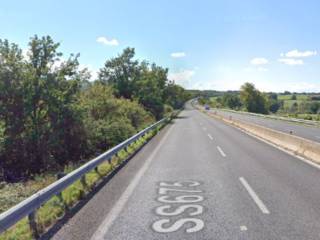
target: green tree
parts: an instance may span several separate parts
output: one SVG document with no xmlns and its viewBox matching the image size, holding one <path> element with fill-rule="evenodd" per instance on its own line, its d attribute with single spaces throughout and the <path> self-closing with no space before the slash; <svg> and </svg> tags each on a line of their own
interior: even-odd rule
<svg viewBox="0 0 320 240">
<path fill-rule="evenodd" d="M 41 37 L 35 36 L 30 39 L 27 56 L 22 55 L 21 49 L 15 44 L 11 44 L 6 40 L 0 42 L 0 172 L 7 181 L 17 181 L 48 170 L 56 170 L 71 162 L 75 162 L 107 149 L 124 140 L 130 136 L 163 116 L 164 113 L 172 111 L 172 107 L 179 109 L 190 96 L 182 87 L 168 81 L 168 69 L 144 61 L 140 63 L 134 59 L 134 49 L 128 48 L 118 57 L 108 60 L 100 72 L 98 81 L 90 82 L 90 74 L 86 69 L 79 70 L 78 55 L 71 54 L 65 61 L 59 49 L 59 43 L 54 42 L 50 36 Z"/>
<path fill-rule="evenodd" d="M 182 87 L 178 85 L 173 82 L 169 82 L 164 91 L 164 98 L 166 99 L 166 103 L 173 107 L 174 109 L 178 109 L 183 107 L 184 103 L 189 99 L 191 98 L 191 94 L 190 94 Z"/>
<path fill-rule="evenodd" d="M 295 113 L 296 114 L 298 110 L 298 104 L 299 103 L 295 102 L 291 105 L 290 109 L 290 113 Z"/>
<path fill-rule="evenodd" d="M 9 181 L 15 181 L 50 168 L 64 165 L 66 162 L 80 160 L 83 146 L 83 129 L 74 104 L 76 100 L 76 95 L 79 91 L 81 75 L 78 71 L 78 65 L 77 56 L 72 56 L 66 61 L 61 61 L 62 54 L 57 51 L 59 45 L 48 36 L 40 38 L 34 36 L 30 41 L 27 59 L 23 57 L 17 45 L 10 44 L 6 41 L 0 41 L 1 54 L 0 79 L 1 97 L 1 114 L 5 122 L 4 141 L 1 154 L 1 160 L 4 170 L 5 179 Z"/>
<path fill-rule="evenodd" d="M 222 100 L 222 105 L 228 108 L 235 109 L 239 109 L 241 106 L 241 102 L 239 96 L 234 94 L 227 93 L 223 95 Z"/>
<path fill-rule="evenodd" d="M 100 69 L 99 76 L 99 81 L 113 86 L 115 90 L 115 94 L 119 97 L 124 97 L 128 99 L 132 98 L 134 82 L 140 77 L 140 73 L 139 62 L 133 59 L 135 54 L 134 48 L 125 48 L 123 53 L 114 58 L 107 60 L 103 68 Z"/>
<path fill-rule="evenodd" d="M 272 99 L 268 101 L 268 106 L 269 106 L 268 108 L 270 112 L 275 113 L 282 107 L 283 103 L 284 102 L 280 101 L 277 100 Z"/>
<path fill-rule="evenodd" d="M 268 110 L 273 113 L 276 113 L 282 106 L 283 105 L 283 101 L 279 101 L 278 99 L 278 95 L 275 93 L 270 93 L 267 98 L 267 100 Z"/>
<path fill-rule="evenodd" d="M 278 100 L 278 96 L 277 93 L 270 93 L 268 96 L 269 99 L 274 100 Z"/>
<path fill-rule="evenodd" d="M 106 61 L 104 67 L 100 69 L 99 76 L 99 81 L 112 87 L 117 97 L 123 97 L 127 99 L 136 100 L 141 104 L 158 119 L 162 118 L 164 113 L 164 105 L 168 104 L 174 108 L 180 108 L 188 98 L 188 95 L 183 88 L 176 85 L 172 82 L 168 82 L 168 69 L 160 67 L 155 64 L 149 64 L 145 61 L 140 62 L 134 59 L 135 51 L 133 48 L 125 48 L 123 53 L 112 59 Z"/>
<path fill-rule="evenodd" d="M 2 139 L 0 157 L 0 167 L 4 174 L 4 178 L 9 181 L 15 181 L 21 178 L 28 167 L 28 162 L 23 161 L 25 158 L 25 141 L 24 137 L 25 125 L 24 96 L 23 92 L 24 90 L 23 81 L 25 77 L 26 66 L 23 60 L 22 52 L 16 44 L 10 44 L 8 40 L 0 41 L 0 112 L 2 132 Z"/>
<path fill-rule="evenodd" d="M 89 88 L 81 93 L 78 104 L 83 110 L 83 119 L 85 126 L 88 146 L 89 146 L 87 154 L 95 154 L 100 153 L 122 141 L 133 135 L 133 134 L 147 125 L 154 121 L 154 118 L 140 106 L 137 102 L 126 99 L 119 99 L 114 96 L 113 87 L 97 82 L 95 83 Z"/>
<path fill-rule="evenodd" d="M 320 102 L 317 102 L 313 101 L 310 105 L 310 111 L 312 114 L 316 114 L 319 113 L 320 109 Z"/>
<path fill-rule="evenodd" d="M 158 119 L 163 117 L 165 99 L 164 96 L 164 91 L 167 84 L 167 76 L 168 70 L 153 64 L 150 66 L 145 62 L 141 64 L 141 71 L 140 78 L 136 82 L 134 88 L 134 95 L 137 100 L 149 111 Z"/>
<path fill-rule="evenodd" d="M 254 85 L 250 83 L 245 83 L 245 84 L 241 86 L 240 94 L 240 98 L 247 111 L 257 113 L 267 114 L 268 112 L 267 107 L 266 100 L 262 93 L 256 89 Z"/>
<path fill-rule="evenodd" d="M 57 51 L 59 44 L 54 42 L 50 36 L 39 38 L 36 36 L 31 39 L 29 44 L 30 48 L 29 52 L 28 71 L 28 75 L 24 83 L 27 121 L 26 124 L 26 135 L 28 142 L 27 149 L 30 161 L 31 168 L 34 172 L 38 172 L 49 167 L 57 163 L 62 165 L 69 161 L 76 160 L 81 158 L 82 137 L 81 121 L 77 118 L 77 114 L 73 105 L 76 99 L 75 95 L 80 90 L 80 80 L 77 74 L 78 64 L 78 55 L 75 56 L 71 55 L 67 61 L 61 61 L 62 53 Z"/>
</svg>

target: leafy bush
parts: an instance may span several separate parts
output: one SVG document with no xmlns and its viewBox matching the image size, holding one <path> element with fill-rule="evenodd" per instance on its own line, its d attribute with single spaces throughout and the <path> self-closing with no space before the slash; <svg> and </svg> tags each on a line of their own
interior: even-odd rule
<svg viewBox="0 0 320 240">
<path fill-rule="evenodd" d="M 136 102 L 125 99 L 117 99 L 113 94 L 113 88 L 102 83 L 96 83 L 86 90 L 87 91 L 82 92 L 79 98 L 79 108 L 82 108 L 84 125 L 86 130 L 87 141 L 89 154 L 96 154 L 102 152 L 111 147 L 123 141 L 154 121 L 154 119 L 150 113 L 146 112 L 143 107 Z"/>
<path fill-rule="evenodd" d="M 78 55 L 71 54 L 66 61 L 59 49 L 59 43 L 55 43 L 50 36 L 41 37 L 35 36 L 30 40 L 27 56 L 23 55 L 21 49 L 15 44 L 0 40 L 0 134 L 0 178 L 8 182 L 16 182 L 27 179 L 36 174 L 63 169 L 65 165 L 79 162 L 120 142 L 163 116 L 169 108 L 165 109 L 166 104 L 179 109 L 190 96 L 183 88 L 168 80 L 168 69 L 144 61 L 140 62 L 134 59 L 135 52 L 134 48 L 127 48 L 118 57 L 107 60 L 96 81 L 90 82 L 90 74 L 85 70 L 79 70 Z"/>
</svg>

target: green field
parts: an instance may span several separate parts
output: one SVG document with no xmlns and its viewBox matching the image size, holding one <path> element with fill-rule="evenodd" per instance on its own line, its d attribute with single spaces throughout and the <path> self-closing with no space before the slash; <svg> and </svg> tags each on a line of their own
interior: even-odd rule
<svg viewBox="0 0 320 240">
<path fill-rule="evenodd" d="M 308 95 L 302 94 L 296 94 L 296 97 L 298 101 L 303 100 L 309 100 L 310 97 Z M 280 95 L 279 93 L 278 98 L 280 100 L 291 100 L 292 96 L 292 94 L 286 95 Z"/>
<path fill-rule="evenodd" d="M 296 98 L 296 100 L 292 100 L 292 94 L 288 94 L 284 95 L 282 94 L 278 94 L 278 101 L 283 101 L 283 106 L 278 111 L 275 115 L 286 117 L 303 119 L 310 120 L 320 121 L 320 114 L 313 114 L 309 112 L 305 111 L 304 107 L 302 106 L 317 102 L 320 104 L 320 100 L 310 100 L 312 95 L 308 94 L 295 94 Z M 213 97 L 209 97 L 209 99 L 208 103 L 211 107 L 216 108 L 226 108 L 228 107 L 222 106 L 221 105 L 217 100 L 222 98 L 221 96 L 211 96 Z M 295 111 L 293 110 L 293 106 L 296 102 L 297 106 Z M 239 110 L 246 111 L 246 110 L 242 108 L 240 109 L 236 109 Z"/>
</svg>

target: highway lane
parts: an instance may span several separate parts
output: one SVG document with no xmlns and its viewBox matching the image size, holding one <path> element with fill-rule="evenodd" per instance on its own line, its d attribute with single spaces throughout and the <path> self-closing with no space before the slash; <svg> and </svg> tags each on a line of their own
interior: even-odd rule
<svg viewBox="0 0 320 240">
<path fill-rule="evenodd" d="M 320 128 L 315 126 L 310 126 L 302 124 L 290 122 L 282 120 L 278 120 L 265 118 L 233 112 L 212 109 L 210 112 L 214 112 L 216 111 L 217 113 L 227 117 L 232 117 L 232 118 L 256 124 L 263 126 L 280 131 L 287 133 L 293 132 L 291 133 L 294 135 L 299 136 L 313 141 L 320 142 Z"/>
<path fill-rule="evenodd" d="M 319 202 L 320 198 L 319 180 L 320 174 L 319 170 L 295 158 L 218 121 L 211 118 L 187 105 L 187 110 L 183 111 L 178 119 L 153 140 L 135 157 L 82 209 L 55 235 L 53 239 L 200 239 L 320 239 L 320 225 L 318 220 L 320 216 Z"/>
</svg>

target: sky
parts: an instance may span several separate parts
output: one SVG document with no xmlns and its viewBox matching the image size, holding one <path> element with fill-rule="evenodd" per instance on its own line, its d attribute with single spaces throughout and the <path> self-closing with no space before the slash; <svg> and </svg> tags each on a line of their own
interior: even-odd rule
<svg viewBox="0 0 320 240">
<path fill-rule="evenodd" d="M 11 0 L 0 0 L 0 38 L 19 44 L 22 49 L 26 49 L 29 38 L 36 34 L 40 36 L 49 35 L 56 41 L 61 43 L 60 50 L 67 56 L 71 53 L 80 53 L 80 66 L 89 68 L 94 75 L 103 65 L 106 60 L 116 56 L 126 47 L 135 47 L 137 59 L 146 59 L 169 69 L 169 78 L 189 89 L 237 90 L 245 82 L 254 83 L 259 90 L 281 92 L 285 90 L 299 92 L 320 92 L 320 0 L 297 1 L 293 0 L 218 0 L 113 0 L 31 0 L 27 1 Z"/>
</svg>

